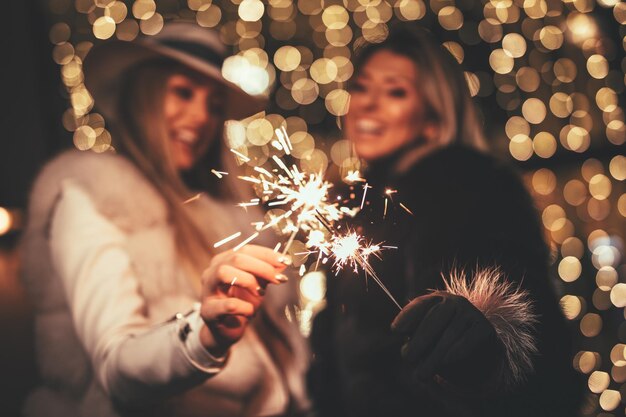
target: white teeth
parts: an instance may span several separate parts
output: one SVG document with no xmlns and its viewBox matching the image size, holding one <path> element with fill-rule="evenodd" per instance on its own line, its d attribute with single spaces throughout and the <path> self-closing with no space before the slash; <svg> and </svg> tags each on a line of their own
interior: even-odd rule
<svg viewBox="0 0 626 417">
<path fill-rule="evenodd" d="M 381 133 L 383 128 L 382 124 L 374 120 L 368 119 L 359 119 L 356 123 L 357 130 L 361 133 L 377 134 Z"/>
<path fill-rule="evenodd" d="M 180 130 L 175 133 L 175 139 L 179 140 L 188 144 L 193 144 L 197 141 L 198 137 L 196 133 L 188 130 Z"/>
</svg>

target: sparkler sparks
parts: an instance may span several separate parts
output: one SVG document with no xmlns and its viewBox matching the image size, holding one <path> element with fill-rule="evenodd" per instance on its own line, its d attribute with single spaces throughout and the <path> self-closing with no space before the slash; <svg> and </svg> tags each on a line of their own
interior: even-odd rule
<svg viewBox="0 0 626 417">
<path fill-rule="evenodd" d="M 394 248 L 396 247 L 386 246 L 381 247 L 380 244 L 373 245 L 369 243 L 360 235 L 353 231 L 349 231 L 344 234 L 340 234 L 335 230 L 331 224 L 318 213 L 317 215 L 320 222 L 331 234 L 330 240 L 325 240 L 316 245 L 321 255 L 327 255 L 322 261 L 324 264 L 328 258 L 334 259 L 333 266 L 337 273 L 347 265 L 351 266 L 354 272 L 358 272 L 359 266 L 365 273 L 366 277 L 372 278 L 399 309 L 403 309 L 377 275 L 369 262 L 369 256 L 374 255 L 380 259 L 380 252 L 382 248 Z"/>
<path fill-rule="evenodd" d="M 359 268 L 363 270 L 366 276 L 373 279 L 396 306 L 400 309 L 403 309 L 377 275 L 369 262 L 369 256 L 373 255 L 380 258 L 380 251 L 384 248 L 394 248 L 389 246 L 383 248 L 378 244 L 374 245 L 366 242 L 364 238 L 355 232 L 351 231 L 343 235 L 337 234 L 333 234 L 330 241 L 323 241 L 317 246 L 320 252 L 333 259 L 333 266 L 337 273 L 346 266 L 350 266 L 354 272 L 358 272 Z"/>
<path fill-rule="evenodd" d="M 221 179 L 224 175 L 228 175 L 228 173 L 223 171 L 219 171 L 214 169 L 211 169 L 211 173 L 212 173 L 217 177 Z"/>
<path fill-rule="evenodd" d="M 188 204 L 199 199 L 201 197 L 202 193 L 199 193 L 195 195 L 186 200 L 182 203 L 183 205 Z"/>
<path fill-rule="evenodd" d="M 350 183 L 359 182 L 363 182 L 367 181 L 363 178 L 362 178 L 360 173 L 358 170 L 350 171 L 349 171 L 345 178 L 344 178 L 346 182 Z"/>
<path fill-rule="evenodd" d="M 232 250 L 237 250 L 257 236 L 261 232 L 271 227 L 276 226 L 284 219 L 286 224 L 281 228 L 280 233 L 291 235 L 282 249 L 283 254 L 288 251 L 298 232 L 302 231 L 310 233 L 322 227 L 316 217 L 317 212 L 331 221 L 338 220 L 351 211 L 339 209 L 338 203 L 329 203 L 328 192 L 332 184 L 324 180 L 321 173 L 302 173 L 295 164 L 290 167 L 285 161 L 276 155 L 272 155 L 271 159 L 277 168 L 269 169 L 262 167 L 254 167 L 254 174 L 237 177 L 241 180 L 263 186 L 262 199 L 269 207 L 280 206 L 286 206 L 287 211 L 280 216 L 272 217 L 268 221 L 256 225 L 256 233 L 238 245 Z M 275 130 L 278 147 L 288 155 L 293 147 L 284 127 Z M 261 199 L 254 199 L 247 202 L 241 202 L 237 206 L 246 207 L 261 204 Z M 251 159 L 234 149 L 230 149 L 232 153 L 245 162 Z"/>
<path fill-rule="evenodd" d="M 302 173 L 295 164 L 290 166 L 285 161 L 276 155 L 272 155 L 270 159 L 275 164 L 275 168 L 254 167 L 251 175 L 238 176 L 240 180 L 262 187 L 259 198 L 239 203 L 240 208 L 266 203 L 268 207 L 285 206 L 283 214 L 269 213 L 264 222 L 254 222 L 256 231 L 233 248 L 236 251 L 257 238 L 259 234 L 271 227 L 276 227 L 284 235 L 290 235 L 280 253 L 287 254 L 297 235 L 301 231 L 307 234 L 306 246 L 314 250 L 305 254 L 318 253 L 316 266 L 320 261 L 324 264 L 330 259 L 337 274 L 344 267 L 349 267 L 357 273 L 360 269 L 364 271 L 366 278 L 372 278 L 397 307 L 402 308 L 379 278 L 369 262 L 369 257 L 373 255 L 379 258 L 382 250 L 392 247 L 372 244 L 354 231 L 339 233 L 332 224 L 347 215 L 353 216 L 359 210 L 341 206 L 336 202 L 330 202 L 329 190 L 333 185 L 324 179 L 322 173 Z M 289 155 L 293 148 L 286 131 L 284 127 L 275 131 L 277 139 L 273 146 Z M 353 182 L 365 182 L 358 171 L 351 171 L 346 178 Z M 213 247 L 218 247 L 241 236 L 240 231 L 216 243 Z M 248 157 L 231 148 L 231 152 L 244 162 L 251 161 Z M 368 188 L 372 188 L 369 184 L 364 183 L 361 209 L 365 203 Z M 385 193 L 388 198 L 397 191 L 388 189 Z M 273 250 L 278 251 L 281 245 L 277 245 Z"/>
<path fill-rule="evenodd" d="M 214 248 L 216 248 L 238 237 L 242 234 L 241 232 L 237 232 L 219 241 L 214 244 Z"/>
</svg>

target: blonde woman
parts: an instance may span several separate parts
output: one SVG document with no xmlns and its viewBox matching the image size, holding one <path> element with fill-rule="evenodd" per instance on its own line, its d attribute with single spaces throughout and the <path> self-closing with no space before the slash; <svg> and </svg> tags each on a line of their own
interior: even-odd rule
<svg viewBox="0 0 626 417">
<path fill-rule="evenodd" d="M 548 278 L 548 252 L 532 202 L 517 176 L 501 163 L 482 151 L 485 147 L 480 123 L 474 110 L 462 70 L 452 56 L 424 30 L 402 26 L 394 29 L 385 41 L 362 48 L 355 63 L 355 73 L 350 86 L 350 108 L 344 120 L 344 131 L 358 155 L 367 162 L 368 205 L 360 215 L 365 236 L 399 249 L 385 252 L 381 261 L 371 260 L 381 279 L 403 308 L 399 310 L 376 285 L 353 277 L 328 280 L 328 307 L 315 318 L 312 340 L 315 357 L 310 374 L 310 388 L 319 416 L 574 416 L 582 392 L 570 362 L 571 355 L 567 332 Z"/>
<path fill-rule="evenodd" d="M 296 326 L 286 320 L 283 311 L 292 300 L 292 287 L 283 273 L 289 261 L 264 246 L 246 245 L 238 251 L 212 249 L 215 241 L 250 226 L 244 213 L 236 212 L 225 202 L 237 192 L 227 176 L 221 182 L 209 172 L 212 168 L 224 170 L 229 158 L 223 158 L 221 138 L 224 119 L 243 118 L 263 109 L 263 103 L 222 78 L 220 68 L 225 54 L 216 34 L 191 24 L 170 23 L 160 34 L 130 42 L 113 41 L 95 47 L 85 60 L 85 80 L 99 108 L 110 123 L 116 153 L 67 152 L 54 159 L 42 171 L 34 185 L 23 243 L 24 276 L 36 310 L 37 355 L 43 384 L 28 397 L 24 410 L 26 416 L 115 416 L 119 415 L 218 416 L 295 415 L 307 409 L 301 381 L 306 357 Z M 182 203 L 200 191 L 204 194 L 189 204 Z"/>
</svg>

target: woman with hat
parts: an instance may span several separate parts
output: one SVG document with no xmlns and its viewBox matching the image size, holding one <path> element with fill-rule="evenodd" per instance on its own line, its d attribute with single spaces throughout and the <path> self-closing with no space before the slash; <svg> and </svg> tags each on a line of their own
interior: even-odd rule
<svg viewBox="0 0 626 417">
<path fill-rule="evenodd" d="M 216 34 L 192 24 L 170 23 L 156 36 L 130 42 L 114 41 L 94 47 L 84 62 L 85 81 L 110 126 L 116 153 L 65 152 L 45 166 L 34 185 L 23 242 L 24 277 L 35 307 L 37 348 L 42 384 L 29 397 L 23 410 L 27 416 L 113 416 L 130 414 L 184 416 L 298 415 L 308 406 L 301 382 L 307 356 L 295 325 L 285 319 L 284 310 L 292 301 L 293 287 L 283 272 L 290 261 L 264 246 L 246 245 L 237 251 L 212 248 L 216 241 L 251 226 L 245 215 L 235 214 L 221 203 L 239 192 L 230 182 L 231 175 L 218 180 L 209 170 L 229 171 L 221 142 L 224 119 L 241 119 L 262 110 L 264 103 L 223 78 L 220 70 L 225 51 Z M 200 197 L 182 204 L 201 191 Z"/>
</svg>

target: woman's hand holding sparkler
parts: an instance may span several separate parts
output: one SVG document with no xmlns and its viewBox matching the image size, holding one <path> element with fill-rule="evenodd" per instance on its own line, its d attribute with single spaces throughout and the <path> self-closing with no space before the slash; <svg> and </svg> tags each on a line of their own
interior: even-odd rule
<svg viewBox="0 0 626 417">
<path fill-rule="evenodd" d="M 482 313 L 464 297 L 444 292 L 437 292 L 418 297 L 405 306 L 392 323 L 392 330 L 410 337 L 402 349 L 403 359 L 412 367 L 412 378 L 419 383 L 428 383 L 437 375 L 453 386 L 459 393 L 476 394 L 493 388 L 490 383 L 504 362 L 504 349 L 493 326 Z"/>
<path fill-rule="evenodd" d="M 289 263 L 286 257 L 267 248 L 255 245 L 246 245 L 236 251 L 230 250 L 215 256 L 202 276 L 203 293 L 200 314 L 205 323 L 200 333 L 200 338 L 203 345 L 211 354 L 223 355 L 229 347 L 241 338 L 249 321 L 254 315 L 261 305 L 266 286 L 270 284 L 281 284 L 287 282 L 287 277 L 282 273 Z"/>
</svg>

